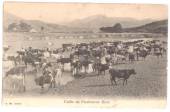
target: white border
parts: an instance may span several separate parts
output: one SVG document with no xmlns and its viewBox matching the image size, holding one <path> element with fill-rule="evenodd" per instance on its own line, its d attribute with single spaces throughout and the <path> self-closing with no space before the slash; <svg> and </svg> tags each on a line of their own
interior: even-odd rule
<svg viewBox="0 0 170 112">
<path fill-rule="evenodd" d="M 88 3 L 86 2 L 93 3 L 147 3 L 162 4 L 168 4 L 168 0 L 2 0 L 5 1 L 17 1 L 32 2 L 83 2 Z"/>
<path fill-rule="evenodd" d="M 74 112 L 78 111 L 87 112 L 96 112 L 94 111 L 101 112 L 105 111 L 109 112 L 118 111 L 122 112 L 123 111 L 128 112 L 126 111 L 133 112 L 137 112 L 135 111 L 141 112 L 145 111 L 146 112 L 161 112 L 163 111 L 168 112 L 170 111 L 170 107 L 169 102 L 170 101 L 169 94 L 169 86 L 170 84 L 169 79 L 169 75 L 168 76 L 168 95 L 167 100 L 168 104 L 166 109 L 162 110 L 162 109 L 128 109 L 109 109 L 85 108 L 36 108 L 38 107 L 34 108 L 18 107 L 2 107 L 1 105 L 0 110 L 2 112 L 12 112 L 16 111 L 21 112 L 34 112 L 32 111 L 39 112 L 47 112 L 45 111 L 54 112 L 52 111 L 64 112 L 68 111 L 69 112 Z M 94 3 L 92 2 L 99 3 L 144 3 L 161 4 L 168 4 L 169 7 L 169 5 L 168 0 L 2 0 L 2 1 L 0 0 L 0 5 L 1 13 L 0 20 L 2 26 L 2 20 L 3 2 L 6 1 L 16 1 L 33 2 L 75 2 Z M 2 61 L 2 27 L 1 25 L 0 30 L 1 39 L 0 44 L 0 58 Z M 2 80 L 0 80 L 0 92 L 2 89 Z M 2 63 L 0 63 L 0 73 L 2 73 Z M 169 45 L 170 40 L 168 35 L 168 47 L 169 49 L 170 47 L 170 43 Z M 170 53 L 168 48 L 168 56 L 169 58 L 169 53 Z M 2 99 L 2 94 L 0 94 L 0 98 Z M 169 59 L 168 61 L 168 67 L 169 69 Z M 169 9 L 168 11 L 168 16 L 169 14 Z M 169 23 L 168 22 L 168 27 L 169 27 Z M 169 74 L 169 70 L 168 69 L 168 74 Z M 169 31 L 169 29 L 168 28 L 168 33 Z"/>
</svg>

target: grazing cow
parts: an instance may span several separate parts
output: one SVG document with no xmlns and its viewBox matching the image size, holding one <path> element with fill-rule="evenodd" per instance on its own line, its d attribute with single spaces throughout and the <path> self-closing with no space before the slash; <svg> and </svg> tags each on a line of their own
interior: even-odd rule
<svg viewBox="0 0 170 112">
<path fill-rule="evenodd" d="M 116 86 L 117 84 L 115 78 L 123 78 L 123 86 L 126 81 L 126 85 L 127 83 L 127 79 L 131 76 L 129 75 L 136 74 L 135 70 L 133 69 L 129 69 L 119 70 L 111 69 L 109 70 L 111 83 L 113 86 L 113 80 Z"/>
</svg>

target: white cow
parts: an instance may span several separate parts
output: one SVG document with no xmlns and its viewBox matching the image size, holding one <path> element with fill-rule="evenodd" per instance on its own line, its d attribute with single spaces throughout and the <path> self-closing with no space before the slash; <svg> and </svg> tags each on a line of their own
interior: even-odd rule
<svg viewBox="0 0 170 112">
<path fill-rule="evenodd" d="M 15 67 L 15 63 L 12 61 L 3 61 L 3 73 L 4 71 L 3 76 L 4 78 L 5 72 L 6 72 Z"/>
<path fill-rule="evenodd" d="M 8 76 L 3 78 L 3 88 L 8 91 L 8 92 L 12 94 L 16 92 L 24 92 L 23 76 L 21 75 L 10 75 Z"/>
</svg>

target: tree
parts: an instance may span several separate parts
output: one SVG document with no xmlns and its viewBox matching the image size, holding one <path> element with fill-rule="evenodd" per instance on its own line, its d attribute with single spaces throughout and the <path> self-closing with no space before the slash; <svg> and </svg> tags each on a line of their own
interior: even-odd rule
<svg viewBox="0 0 170 112">
<path fill-rule="evenodd" d="M 32 29 L 31 26 L 26 23 L 25 23 L 22 21 L 20 21 L 19 28 L 20 26 L 20 31 L 26 31 L 27 32 L 31 30 Z"/>
<path fill-rule="evenodd" d="M 120 23 L 116 23 L 113 27 L 113 31 L 118 33 L 122 32 L 122 27 Z"/>
<path fill-rule="evenodd" d="M 102 27 L 99 29 L 103 32 L 110 33 L 118 33 L 122 32 L 122 27 L 120 23 L 116 23 L 113 27 Z"/>
<path fill-rule="evenodd" d="M 45 31 L 44 30 L 44 27 L 42 25 L 41 27 L 41 32 Z"/>
<path fill-rule="evenodd" d="M 16 28 L 17 27 L 17 23 L 12 23 L 8 25 L 8 31 L 13 31 L 15 27 Z"/>
</svg>

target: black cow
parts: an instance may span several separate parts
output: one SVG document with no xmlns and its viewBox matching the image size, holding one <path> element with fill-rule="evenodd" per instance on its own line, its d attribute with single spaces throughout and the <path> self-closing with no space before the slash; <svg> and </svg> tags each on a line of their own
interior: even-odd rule
<svg viewBox="0 0 170 112">
<path fill-rule="evenodd" d="M 109 70 L 111 83 L 113 86 L 113 82 L 114 80 L 116 86 L 117 84 L 115 79 L 116 77 L 119 78 L 123 78 L 123 84 L 124 86 L 125 81 L 127 85 L 127 80 L 130 76 L 130 75 L 134 74 L 135 76 L 136 73 L 134 69 L 127 69 L 119 70 L 111 69 Z"/>
<path fill-rule="evenodd" d="M 105 71 L 109 69 L 109 66 L 106 64 L 99 64 L 98 69 L 98 75 L 102 73 L 103 72 L 105 76 Z"/>
<path fill-rule="evenodd" d="M 132 62 L 135 60 L 135 55 L 133 53 L 129 53 L 129 61 Z"/>
</svg>

